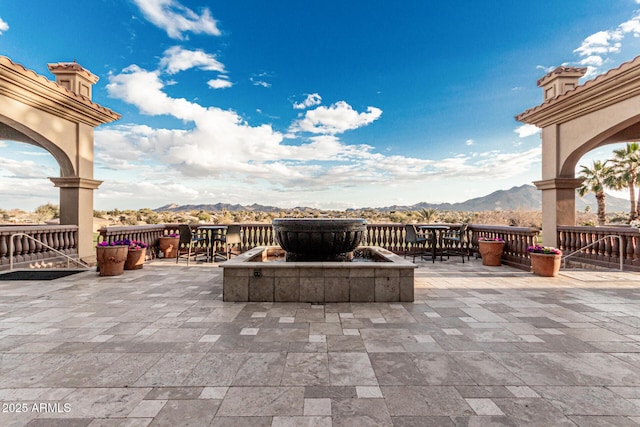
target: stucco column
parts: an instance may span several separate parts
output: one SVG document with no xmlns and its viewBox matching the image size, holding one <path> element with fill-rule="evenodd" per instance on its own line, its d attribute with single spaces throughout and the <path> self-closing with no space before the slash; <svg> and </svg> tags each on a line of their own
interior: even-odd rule
<svg viewBox="0 0 640 427">
<path fill-rule="evenodd" d="M 49 177 L 55 186 L 60 188 L 60 225 L 78 225 L 78 254 L 79 258 L 86 262 L 93 264 L 96 260 L 95 248 L 93 246 L 93 192 L 103 182 L 96 180 L 78 177 Z"/>
<path fill-rule="evenodd" d="M 543 245 L 557 247 L 558 243 L 557 236 L 557 225 L 575 225 L 576 212 L 575 207 L 575 199 L 576 189 L 582 184 L 583 178 L 554 178 L 534 182 L 535 186 L 542 191 L 542 240 Z"/>
</svg>

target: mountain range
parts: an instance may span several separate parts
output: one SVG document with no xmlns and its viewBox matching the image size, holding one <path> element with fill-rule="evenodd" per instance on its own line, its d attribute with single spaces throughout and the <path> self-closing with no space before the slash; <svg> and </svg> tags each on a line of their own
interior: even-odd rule
<svg viewBox="0 0 640 427">
<path fill-rule="evenodd" d="M 541 192 L 532 185 L 525 184 L 521 186 L 515 186 L 508 190 L 497 190 L 485 196 L 470 199 L 463 202 L 453 203 L 437 203 L 421 202 L 410 206 L 402 205 L 395 205 L 383 207 L 367 208 L 385 212 L 390 211 L 397 211 L 431 209 L 436 209 L 440 211 L 470 211 L 474 212 L 497 210 L 524 210 L 528 211 L 541 209 Z M 224 210 L 231 211 L 279 212 L 287 209 L 257 204 L 248 205 L 218 203 L 214 204 L 193 204 L 185 205 L 169 204 L 153 210 L 157 212 L 168 211 L 172 212 L 195 211 L 219 212 Z M 617 198 L 611 195 L 606 195 L 606 202 L 607 212 L 629 212 L 629 201 L 621 198 Z M 593 212 L 597 211 L 597 206 L 594 194 L 590 193 L 583 198 L 576 197 L 576 210 L 583 211 L 588 205 Z M 298 207 L 299 210 L 309 210 L 314 208 Z"/>
</svg>

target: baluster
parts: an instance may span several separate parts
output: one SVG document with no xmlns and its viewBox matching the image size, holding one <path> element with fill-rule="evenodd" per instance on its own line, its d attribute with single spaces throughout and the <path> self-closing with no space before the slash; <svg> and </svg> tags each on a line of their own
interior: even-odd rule
<svg viewBox="0 0 640 427">
<path fill-rule="evenodd" d="M 22 249 L 21 254 L 26 260 L 29 250 L 29 240 L 27 236 L 21 236 L 21 243 Z"/>
<path fill-rule="evenodd" d="M 54 232 L 53 234 L 52 232 L 53 244 L 54 245 L 50 245 L 55 249 L 60 249 L 60 243 L 59 234 L 58 232 Z"/>
<path fill-rule="evenodd" d="M 625 259 L 631 263 L 638 258 L 637 254 L 638 256 L 639 251 L 638 244 L 640 243 L 640 239 L 633 236 L 624 236 L 626 242 L 625 249 Z"/>
<path fill-rule="evenodd" d="M 32 255 L 34 255 L 36 250 L 36 242 L 33 240 L 25 236 L 25 239 L 28 244 L 28 248 L 26 253 L 31 256 Z"/>
<path fill-rule="evenodd" d="M 21 255 L 23 249 L 22 238 L 21 236 L 17 236 L 13 239 L 14 247 L 13 255 L 14 257 L 14 261 L 22 261 L 23 257 Z"/>
<path fill-rule="evenodd" d="M 617 238 L 609 238 L 611 241 L 611 262 L 618 262 L 619 264 L 620 258 L 620 240 Z M 624 236 L 621 237 L 624 239 Z"/>
<path fill-rule="evenodd" d="M 0 260 L 1 260 L 8 257 L 8 240 L 9 236 L 7 235 L 0 235 Z"/>
</svg>

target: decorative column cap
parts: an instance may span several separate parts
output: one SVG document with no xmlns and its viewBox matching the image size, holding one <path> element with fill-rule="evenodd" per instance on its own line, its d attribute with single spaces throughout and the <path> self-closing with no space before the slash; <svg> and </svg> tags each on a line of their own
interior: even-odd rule
<svg viewBox="0 0 640 427">
<path fill-rule="evenodd" d="M 56 83 L 75 93 L 86 97 L 91 100 L 92 96 L 92 87 L 100 78 L 78 64 L 75 62 L 63 62 L 47 64 L 49 71 L 56 76 Z"/>
<path fill-rule="evenodd" d="M 94 190 L 98 188 L 102 181 L 79 177 L 48 177 L 54 183 L 55 187 L 66 188 L 82 188 Z"/>
<path fill-rule="evenodd" d="M 579 188 L 584 180 L 583 178 L 554 178 L 545 180 L 535 181 L 533 183 L 537 188 L 539 190 L 566 189 L 575 189 Z"/>
<path fill-rule="evenodd" d="M 561 66 L 556 68 L 537 81 L 537 85 L 543 89 L 544 95 L 544 101 L 554 98 L 574 89 L 578 86 L 579 79 L 583 77 L 587 72 L 587 68 L 579 67 L 571 67 Z"/>
</svg>

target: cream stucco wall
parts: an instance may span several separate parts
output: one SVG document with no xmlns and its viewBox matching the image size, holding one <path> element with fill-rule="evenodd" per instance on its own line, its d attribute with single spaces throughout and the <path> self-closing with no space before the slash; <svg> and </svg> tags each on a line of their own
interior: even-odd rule
<svg viewBox="0 0 640 427">
<path fill-rule="evenodd" d="M 119 115 L 90 101 L 91 85 L 99 79 L 75 63 L 49 64 L 49 69 L 69 84 L 60 85 L 30 71 L 6 58 L 0 56 L 0 138 L 23 142 L 42 147 L 54 156 L 60 167 L 60 176 L 50 178 L 54 185 L 60 188 L 60 224 L 78 225 L 78 254 L 80 258 L 90 262 L 96 259 L 93 245 L 93 192 L 102 182 L 94 180 L 94 127 L 119 119 Z M 68 89 L 80 88 L 80 94 Z"/>
</svg>

